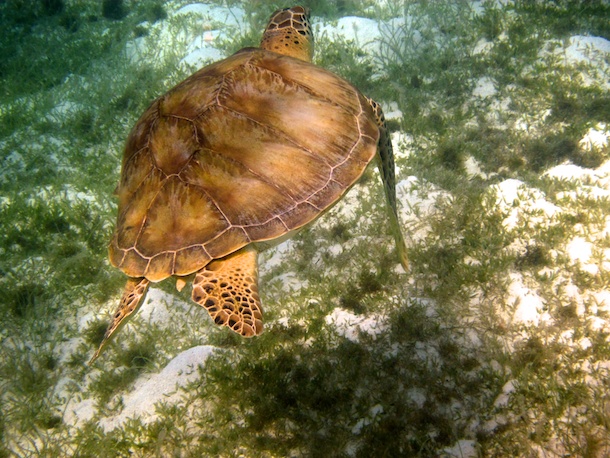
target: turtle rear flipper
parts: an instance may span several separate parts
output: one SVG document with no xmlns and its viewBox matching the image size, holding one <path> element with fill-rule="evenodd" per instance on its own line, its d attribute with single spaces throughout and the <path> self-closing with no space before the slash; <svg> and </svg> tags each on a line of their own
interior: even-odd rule
<svg viewBox="0 0 610 458">
<path fill-rule="evenodd" d="M 262 314 L 257 282 L 257 251 L 249 246 L 226 257 L 214 261 L 207 265 L 197 273 L 193 282 L 192 300 L 205 308 L 215 323 L 222 326 L 227 326 L 237 333 L 245 337 L 250 337 L 261 334 L 263 329 Z"/>
</svg>

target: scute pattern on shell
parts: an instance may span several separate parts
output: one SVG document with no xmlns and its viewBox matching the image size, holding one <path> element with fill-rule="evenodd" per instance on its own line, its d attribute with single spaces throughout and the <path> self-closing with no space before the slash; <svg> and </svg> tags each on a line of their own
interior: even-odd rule
<svg viewBox="0 0 610 458">
<path fill-rule="evenodd" d="M 111 262 L 128 275 L 158 281 L 172 275 L 187 275 L 202 268 L 213 259 L 225 256 L 252 242 L 274 239 L 308 223 L 336 201 L 360 176 L 375 154 L 379 133 L 372 111 L 365 98 L 345 80 L 310 63 L 255 48 L 247 48 L 224 60 L 202 69 L 155 101 L 132 130 L 126 146 L 119 189 L 119 218 L 116 232 L 109 248 Z"/>
</svg>

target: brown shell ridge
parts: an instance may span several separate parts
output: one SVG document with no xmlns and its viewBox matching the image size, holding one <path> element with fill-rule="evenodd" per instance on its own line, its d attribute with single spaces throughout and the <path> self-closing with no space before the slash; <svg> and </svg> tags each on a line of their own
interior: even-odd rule
<svg viewBox="0 0 610 458">
<path fill-rule="evenodd" d="M 373 138 L 364 134 L 361 129 L 360 117 L 364 112 L 360 104 L 360 112 L 356 115 L 353 116 L 356 118 L 356 123 L 358 127 L 359 136 L 357 141 L 354 144 L 347 155 L 346 154 L 342 161 L 331 167 L 331 178 L 334 171 L 346 162 L 351 159 L 353 160 L 352 155 L 355 149 L 361 141 L 362 138 L 366 137 L 370 138 L 374 140 Z M 337 183 L 341 184 L 340 182 Z"/>
<path fill-rule="evenodd" d="M 146 266 L 143 270 L 141 274 L 143 277 L 149 269 L 151 260 L 155 257 L 154 256 L 150 257 L 146 256 L 139 251 L 135 246 L 134 246 L 127 249 L 119 248 L 122 251 L 123 255 L 119 264 L 118 263 L 118 267 L 123 267 L 126 260 L 127 255 L 129 252 L 133 252 L 137 254 L 140 258 L 146 260 L 147 262 Z M 118 243 L 115 242 L 115 244 L 118 248 Z"/>
<path fill-rule="evenodd" d="M 154 126 L 160 116 L 159 109 L 159 101 L 155 100 L 144 114 L 140 117 L 135 126 L 130 133 L 125 146 L 125 150 L 122 163 L 123 169 L 130 160 L 140 152 L 148 148 L 150 141 L 150 137 Z M 134 146 L 131 142 L 137 142 L 143 138 L 146 139 L 145 144 L 136 149 L 129 157 L 126 153 L 128 152 L 129 148 Z M 146 134 L 137 131 L 137 127 L 146 122 L 148 122 L 148 128 Z M 149 121 L 148 117 L 152 118 Z"/>
<path fill-rule="evenodd" d="M 242 64 L 228 71 L 222 75 L 220 83 L 215 91 L 215 95 L 214 99 L 216 106 L 224 107 L 221 100 L 221 94 L 228 96 L 230 96 L 230 92 L 227 87 L 228 86 L 227 82 L 231 80 L 233 74 L 242 66 L 249 66 L 249 62 L 252 60 L 253 56 L 251 56 Z"/>
<path fill-rule="evenodd" d="M 126 255 L 128 250 L 120 248 L 118 245 L 118 236 L 115 234 L 112 241 L 111 245 L 113 245 L 117 247 L 122 253 L 122 254 L 120 261 L 115 265 L 118 267 L 122 267 L 124 263 Z"/>
<path fill-rule="evenodd" d="M 329 104 L 349 111 L 348 107 L 342 105 L 326 97 L 325 95 L 314 90 L 310 87 L 303 84 L 275 71 L 258 64 L 256 61 L 252 62 L 255 57 L 254 55 L 244 63 L 244 66 L 254 69 L 273 74 L 285 82 L 300 88 L 311 96 L 324 101 Z M 317 66 L 316 71 L 325 71 L 325 70 Z M 346 86 L 351 87 L 351 84 L 345 81 Z M 288 56 L 282 56 L 282 58 L 286 58 L 295 59 Z M 336 78 L 340 78 L 343 82 L 343 79 L 336 75 L 332 75 Z"/>
<path fill-rule="evenodd" d="M 121 179 L 120 184 L 122 184 L 123 179 L 125 175 L 123 171 L 132 161 L 135 161 L 138 156 L 142 154 L 150 148 L 150 140 L 151 134 L 156 123 L 159 117 L 159 108 L 158 103 L 154 102 L 156 104 L 156 108 L 153 113 L 156 115 L 156 119 L 150 123 L 148 129 L 148 133 L 145 135 L 146 141 L 145 145 L 140 148 L 132 154 L 123 162 L 122 166 Z M 149 159 L 151 169 L 134 188 L 131 192 L 132 195 L 135 192 L 140 189 L 144 182 L 147 180 L 157 167 L 154 161 Z"/>
<path fill-rule="evenodd" d="M 219 205 L 206 189 L 198 185 L 186 182 L 180 178 L 180 176 L 176 174 L 166 175 L 161 185 L 155 195 L 151 200 L 147 208 L 146 216 L 144 217 L 137 236 L 134 243 L 134 248 L 139 255 L 146 259 L 152 259 L 154 256 L 150 258 L 146 257 L 137 250 L 137 246 L 142 234 L 142 231 L 146 224 L 148 217 L 148 211 L 151 207 L 169 179 L 174 176 L 180 180 L 180 181 L 188 186 L 196 187 L 202 190 L 209 200 L 216 208 L 229 225 L 229 226 L 217 234 L 217 236 L 207 241 L 206 243 L 209 243 L 222 235 L 234 226 Z M 205 243 L 204 244 L 196 244 L 189 246 L 191 247 L 202 246 L 205 251 Z M 190 247 L 185 247 L 181 249 L 173 252 L 180 251 Z M 174 263 L 175 265 L 175 258 Z"/>
<path fill-rule="evenodd" d="M 221 207 L 205 188 L 194 183 L 191 183 L 182 179 L 178 173 L 173 175 L 167 176 L 166 180 L 170 178 L 170 176 L 176 176 L 180 181 L 188 186 L 191 186 L 199 189 L 206 195 L 209 200 L 216 208 L 229 225 L 226 229 L 219 233 L 219 235 L 225 232 L 233 225 Z M 191 157 L 188 162 L 192 159 Z M 160 189 L 163 187 L 161 185 Z"/>
<path fill-rule="evenodd" d="M 117 267 L 123 267 L 127 253 L 131 251 L 135 253 L 141 258 L 148 261 L 145 267 L 140 275 L 146 276 L 150 267 L 150 264 L 155 257 L 167 253 L 171 253 L 172 257 L 171 266 L 171 273 L 168 275 L 175 275 L 175 269 L 176 257 L 179 252 L 199 247 L 204 251 L 206 256 L 211 260 L 214 259 L 207 250 L 205 246 L 207 243 L 211 242 L 235 226 L 230 226 L 216 237 L 203 244 L 193 244 L 177 250 L 159 253 L 153 256 L 147 256 L 142 253 L 134 246 L 127 249 L 123 249 L 119 248 L 123 254 L 121 260 L 117 265 Z M 238 249 L 248 244 L 245 243 L 236 249 Z M 115 239 L 114 244 L 118 246 Z M 229 254 L 230 252 L 225 253 Z"/>
<path fill-rule="evenodd" d="M 148 259 L 148 263 L 146 269 L 147 270 L 150 262 L 150 258 L 142 254 L 137 248 L 138 243 L 141 237 L 144 226 L 145 227 L 148 217 L 148 212 L 163 187 L 162 184 L 156 192 L 146 208 L 145 216 L 142 220 L 138 230 L 138 233 L 134 240 L 133 246 L 126 249 L 119 246 L 117 238 L 116 244 L 117 248 L 118 248 L 124 252 L 123 258 L 121 262 L 121 267 L 125 259 L 127 252 L 132 250 L 136 252 L 140 257 L 144 259 Z M 132 202 L 128 203 L 123 210 L 122 214 L 125 214 L 131 206 Z M 151 171 L 145 176 L 148 177 L 155 171 L 156 167 L 154 165 Z M 145 180 L 142 181 L 136 190 L 143 184 Z M 163 181 L 163 185 L 167 179 L 167 177 Z"/>
<path fill-rule="evenodd" d="M 143 218 L 139 228 L 132 247 L 126 249 L 119 246 L 118 241 L 115 237 L 115 244 L 119 249 L 123 251 L 123 256 L 119 265 L 120 268 L 125 260 L 126 255 L 128 251 L 134 251 L 141 258 L 147 260 L 147 264 L 143 272 L 144 277 L 149 270 L 151 261 L 158 255 L 170 252 L 174 255 L 171 263 L 172 267 L 171 269 L 172 275 L 175 271 L 175 261 L 176 253 L 179 251 L 197 246 L 201 246 L 208 256 L 210 255 L 205 248 L 204 244 L 197 244 L 182 248 L 183 249 L 173 251 L 169 250 L 153 256 L 147 256 L 141 252 L 138 248 L 139 243 L 141 239 L 144 228 L 148 219 L 148 214 L 151 207 L 154 203 L 166 184 L 170 178 L 175 176 L 177 178 L 182 182 L 190 186 L 196 186 L 192 184 L 184 182 L 177 174 L 165 175 L 161 169 L 153 165 L 153 168 L 147 177 L 151 175 L 156 168 L 164 177 L 159 188 L 149 202 L 144 218 Z M 228 220 L 218 205 L 204 189 L 203 190 L 208 198 L 228 222 Z M 229 222 L 229 227 L 222 232 L 223 233 L 232 226 Z M 124 212 L 129 208 L 129 204 L 125 209 Z"/>
<path fill-rule="evenodd" d="M 143 258 L 148 260 L 146 267 L 144 271 L 144 276 L 146 276 L 149 272 L 150 267 L 151 263 L 155 257 L 160 256 L 165 254 L 167 252 L 158 253 L 158 254 L 154 256 L 148 257 L 143 256 L 138 250 L 137 252 L 137 249 L 134 245 L 134 250 Z M 175 271 L 175 267 L 176 255 L 177 251 L 170 251 L 172 257 L 171 264 L 171 269 L 172 275 L 173 275 Z"/>
<path fill-rule="evenodd" d="M 227 228 L 221 231 L 212 238 L 211 238 L 204 243 L 200 245 L 198 244 L 192 245 L 189 247 L 182 248 L 184 249 L 198 246 L 202 246 L 205 250 L 205 245 L 209 244 L 215 241 L 221 237 L 226 233 L 233 229 L 241 229 L 245 236 L 248 241 L 242 245 L 239 246 L 224 254 L 229 254 L 246 245 L 249 243 L 253 242 L 245 230 L 244 226 L 240 225 L 236 225 L 230 224 Z M 218 256 L 214 257 L 217 258 Z"/>
<path fill-rule="evenodd" d="M 359 117 L 363 112 L 361 105 L 360 111 L 357 115 L 353 115 L 358 126 L 358 130 L 360 134 L 357 141 L 352 146 L 349 152 L 342 161 L 332 166 L 325 158 L 318 156 L 308 148 L 298 142 L 293 138 L 283 131 L 273 126 L 258 121 L 241 112 L 222 105 L 220 105 L 221 108 L 231 113 L 235 116 L 249 121 L 260 127 L 272 132 L 293 145 L 306 152 L 312 157 L 323 162 L 329 167 L 330 171 L 326 184 L 322 188 L 316 192 L 299 201 L 295 200 L 290 194 L 287 194 L 295 204 L 283 212 L 273 216 L 267 220 L 258 224 L 245 226 L 241 225 L 234 225 L 226 216 L 208 193 L 207 194 L 232 227 L 253 227 L 264 226 L 277 217 L 288 230 L 292 230 L 284 221 L 281 216 L 292 211 L 300 204 L 306 203 L 312 206 L 318 211 L 322 211 L 323 209 L 309 201 L 315 196 L 324 191 L 331 181 L 343 186 L 345 184 L 333 179 L 332 175 L 335 169 L 349 160 L 354 150 L 365 136 L 360 129 Z M 276 183 L 272 183 L 264 176 L 255 172 L 237 159 L 229 158 L 214 150 L 207 148 L 206 149 L 220 156 L 225 160 L 229 160 L 240 165 L 245 170 L 281 192 L 285 192 Z M 335 103 L 335 106 L 343 107 Z"/>
<path fill-rule="evenodd" d="M 292 230 L 308 223 L 306 222 L 297 227 L 291 227 L 284 221 L 283 216 L 295 210 L 299 205 L 306 204 L 312 206 L 318 213 L 324 210 L 310 201 L 325 191 L 329 184 L 333 182 L 345 188 L 340 195 L 344 194 L 352 183 L 343 183 L 333 178 L 334 171 L 349 160 L 354 160 L 351 155 L 365 136 L 373 140 L 373 138 L 363 133 L 360 124 L 360 117 L 364 112 L 362 105 L 360 105 L 360 112 L 354 116 L 358 127 L 359 135 L 358 139 L 352 146 L 349 152 L 342 161 L 332 166 L 327 163 L 330 169 L 330 173 L 325 185 L 317 191 L 303 199 L 298 201 L 291 198 L 295 203 L 293 206 L 278 214 L 274 215 L 268 219 L 257 224 L 249 225 L 234 225 L 227 217 L 226 220 L 231 226 L 209 241 L 215 240 L 231 228 L 242 228 L 250 242 L 259 241 L 263 241 L 266 239 L 261 239 L 253 240 L 249 237 L 245 228 L 251 228 L 264 226 L 277 218 L 287 230 Z M 232 112 L 236 115 L 246 119 L 281 136 L 285 140 L 289 141 L 301 149 L 313 155 L 314 153 L 297 142 L 282 131 L 272 126 L 261 123 L 238 111 L 223 106 L 222 108 Z M 277 189 L 281 191 L 279 187 L 270 183 L 266 179 L 249 168 L 239 161 L 235 160 L 240 165 L 258 178 L 263 179 L 266 183 L 271 184 Z M 222 156 L 219 152 L 213 152 Z M 365 164 L 368 162 L 360 161 Z M 217 207 L 219 206 L 214 202 Z"/>
<path fill-rule="evenodd" d="M 365 136 L 361 129 L 359 116 L 363 114 L 362 104 L 360 106 L 360 113 L 357 115 L 355 115 L 356 121 L 358 128 L 359 136 L 357 140 L 351 148 L 348 154 L 346 154 L 342 161 L 333 166 L 331 166 L 331 170 L 329 178 L 326 183 L 321 189 L 314 193 L 305 200 L 306 202 L 310 203 L 309 200 L 325 190 L 329 183 L 333 182 L 337 183 L 341 186 L 345 187 L 346 184 L 339 181 L 333 178 L 334 173 L 340 166 L 344 164 L 349 160 L 356 160 L 352 158 L 353 152 Z M 341 195 L 346 191 L 344 191 Z M 314 207 L 318 207 L 314 205 Z"/>
<path fill-rule="evenodd" d="M 262 50 L 253 50 L 240 57 L 228 59 L 197 73 L 154 102 L 138 123 L 126 148 L 126 158 L 123 165 L 119 222 L 124 224 L 114 237 L 110 249 L 112 262 L 123 268 L 128 275 L 149 276 L 152 282 L 171 275 L 185 275 L 202 267 L 212 260 L 225 256 L 249 244 L 278 238 L 313 221 L 340 198 L 357 180 L 373 156 L 379 135 L 366 99 L 355 88 L 335 75 L 318 68 L 310 69 L 307 63 Z M 186 147 L 176 150 L 179 158 L 172 163 L 172 148 L 165 149 L 166 137 L 175 128 Z M 196 78 L 206 78 L 200 88 Z"/>
<path fill-rule="evenodd" d="M 132 194 L 141 188 L 141 187 L 154 171 L 156 167 L 157 168 L 153 161 L 150 161 L 151 169 L 140 181 L 133 189 L 130 194 Z M 128 163 L 134 158 L 148 149 L 148 145 L 134 154 L 127 162 Z M 119 187 L 119 191 L 120 193 L 120 189 Z"/>
<path fill-rule="evenodd" d="M 217 151 L 213 149 L 205 147 L 205 150 L 221 158 L 225 161 L 231 162 L 233 164 L 237 165 L 261 181 L 270 186 L 276 189 L 280 192 L 285 192 L 277 184 L 272 182 L 265 176 L 260 174 L 248 167 L 242 162 L 234 158 L 228 157 Z M 201 186 L 195 183 L 185 182 L 190 185 L 198 188 L 203 190 L 213 202 L 214 204 L 225 217 L 226 217 L 218 205 L 205 189 Z M 287 195 L 287 196 L 296 203 L 299 203 L 291 197 L 293 196 Z M 233 226 L 233 224 L 227 217 L 227 221 Z"/>
<path fill-rule="evenodd" d="M 233 227 L 238 227 L 243 229 L 247 234 L 246 228 L 255 228 L 267 225 L 274 220 L 277 219 L 280 221 L 287 231 L 294 229 L 289 227 L 281 217 L 286 214 L 292 211 L 299 205 L 303 203 L 308 203 L 307 200 L 300 202 L 295 205 L 289 209 L 279 214 L 269 218 L 268 220 L 255 224 L 245 226 L 241 225 L 230 226 Z M 260 239 L 252 240 L 249 236 L 250 243 L 254 242 L 268 240 L 266 239 Z M 274 236 L 270 238 L 275 238 Z"/>
<path fill-rule="evenodd" d="M 272 132 L 283 140 L 289 142 L 303 151 L 307 152 L 309 156 L 318 160 L 322 159 L 325 164 L 332 168 L 332 165 L 322 157 L 319 156 L 313 151 L 298 142 L 292 137 L 285 132 L 278 128 L 261 122 L 237 110 L 221 105 L 220 107 L 228 112 L 231 112 L 235 116 L 247 120 L 268 131 Z"/>
<path fill-rule="evenodd" d="M 205 249 L 205 244 L 212 242 L 220 237 L 233 228 L 241 228 L 243 231 L 249 243 L 253 242 L 245 229 L 247 227 L 252 227 L 263 226 L 277 217 L 277 214 L 267 220 L 256 225 L 244 225 L 234 224 L 214 198 L 203 186 L 183 180 L 178 174 L 180 181 L 190 186 L 196 187 L 202 191 L 216 208 L 229 225 L 229 226 L 212 238 L 200 245 Z M 220 157 L 225 161 L 229 161 L 237 165 L 258 179 L 281 192 L 284 192 L 277 184 L 273 183 L 266 177 L 252 170 L 239 160 L 225 156 L 218 152 L 209 148 L 204 149 Z M 295 204 L 291 209 L 295 208 L 300 203 L 291 197 L 293 196 L 287 195 Z M 286 224 L 280 219 L 286 230 L 290 230 Z M 183 248 L 186 249 L 196 246 L 200 246 L 197 244 Z M 191 160 L 197 160 L 193 158 L 189 159 L 189 164 Z M 145 217 L 142 227 L 144 227 Z M 136 239 L 136 244 L 140 235 Z"/>
<path fill-rule="evenodd" d="M 256 241 L 263 241 L 263 239 L 256 240 L 252 240 L 244 228 L 250 228 L 264 226 L 277 218 L 288 231 L 293 229 L 284 221 L 283 216 L 293 211 L 300 205 L 305 203 L 313 207 L 320 212 L 324 209 L 309 201 L 325 190 L 329 183 L 334 182 L 346 188 L 340 195 L 344 194 L 347 189 L 344 184 L 331 177 L 335 169 L 350 159 L 351 154 L 361 140 L 358 140 L 352 147 L 344 160 L 331 168 L 331 172 L 325 185 L 319 190 L 301 201 L 297 201 L 290 197 L 296 204 L 283 212 L 273 216 L 266 220 L 255 225 L 238 225 L 233 223 L 223 211 L 221 207 L 209 193 L 206 189 L 196 184 L 186 182 L 180 178 L 179 174 L 165 175 L 163 183 L 155 194 L 147 208 L 151 207 L 169 178 L 174 176 L 187 185 L 199 188 L 207 197 L 227 222 L 229 226 L 212 238 L 201 244 L 193 244 L 173 252 L 172 267 L 172 275 L 175 270 L 175 258 L 177 252 L 200 246 L 210 258 L 212 258 L 205 247 L 208 244 L 223 236 L 228 231 L 234 228 L 240 228 L 244 233 L 246 238 L 250 243 Z M 126 255 L 128 251 L 133 251 L 138 254 L 141 258 L 148 261 L 145 269 L 144 274 L 148 271 L 151 261 L 155 256 L 148 257 L 139 251 L 137 247 L 148 218 L 145 216 L 141 224 L 133 247 L 125 249 L 118 246 L 118 241 L 115 240 L 115 244 L 123 253 L 119 267 L 123 264 Z M 258 174 L 239 161 L 234 161 L 250 173 L 269 184 L 271 184 L 265 177 Z M 277 185 L 273 185 L 276 189 L 281 190 Z M 145 176 L 150 176 L 154 169 Z M 162 172 L 158 167 L 152 166 L 155 168 Z M 215 155 L 219 152 L 212 151 Z M 144 180 L 137 186 L 140 187 Z M 245 242 L 242 246 L 248 245 Z M 224 159 L 234 159 L 224 157 Z M 237 250 L 242 247 L 236 247 Z M 359 122 L 358 125 L 360 131 Z"/>
<path fill-rule="evenodd" d="M 351 157 L 356 148 L 365 136 L 374 140 L 373 138 L 364 134 L 361 129 L 360 116 L 365 112 L 361 103 L 360 104 L 360 112 L 355 116 L 359 134 L 358 140 L 354 144 L 347 155 L 345 156 L 343 160 L 331 168 L 330 176 L 325 185 L 321 189 L 314 193 L 305 200 L 305 202 L 311 205 L 315 208 L 321 211 L 317 206 L 309 201 L 323 192 L 328 187 L 331 182 L 335 182 L 344 188 L 340 195 L 340 196 L 344 195 L 347 191 L 357 180 L 355 180 L 350 183 L 343 183 L 333 178 L 334 173 L 338 168 L 349 160 L 358 160 Z M 360 161 L 366 165 L 369 162 Z"/>
</svg>

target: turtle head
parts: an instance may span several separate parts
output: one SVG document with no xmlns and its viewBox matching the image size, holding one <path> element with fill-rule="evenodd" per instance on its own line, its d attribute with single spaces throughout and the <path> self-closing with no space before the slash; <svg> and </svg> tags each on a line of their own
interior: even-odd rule
<svg viewBox="0 0 610 458">
<path fill-rule="evenodd" d="M 291 56 L 305 61 L 310 62 L 312 58 L 314 49 L 314 42 L 309 17 L 309 9 L 299 6 L 277 10 L 271 17 L 263 35 L 260 48 L 285 55 Z"/>
</svg>

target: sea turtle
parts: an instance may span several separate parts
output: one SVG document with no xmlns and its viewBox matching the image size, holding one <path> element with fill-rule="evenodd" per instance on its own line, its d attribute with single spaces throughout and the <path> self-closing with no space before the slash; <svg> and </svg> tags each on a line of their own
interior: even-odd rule
<svg viewBox="0 0 610 458">
<path fill-rule="evenodd" d="M 262 333 L 262 313 L 257 284 L 257 251 L 305 226 L 334 204 L 356 182 L 377 152 L 400 262 L 407 267 L 405 243 L 397 222 L 393 152 L 381 108 L 342 78 L 311 63 L 314 47 L 308 9 L 297 6 L 276 11 L 267 25 L 259 48 L 249 47 L 201 69 L 152 103 L 132 129 L 126 144 L 117 194 L 119 199 L 117 227 L 109 248 L 110 262 L 130 277 L 117 309 L 92 362 L 124 321 L 137 310 L 150 284 L 175 275 L 178 289 L 193 277 L 192 299 L 206 309 L 217 325 L 223 325 L 246 337 Z"/>
</svg>

